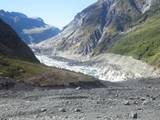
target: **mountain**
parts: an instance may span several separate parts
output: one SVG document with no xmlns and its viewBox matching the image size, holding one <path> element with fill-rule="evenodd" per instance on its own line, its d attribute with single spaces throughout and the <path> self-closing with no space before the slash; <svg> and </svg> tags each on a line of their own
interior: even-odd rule
<svg viewBox="0 0 160 120">
<path fill-rule="evenodd" d="M 0 54 L 3 55 L 11 57 L 18 57 L 18 58 L 32 62 L 38 63 L 39 62 L 35 56 L 34 55 L 30 48 L 22 41 L 21 40 L 16 33 L 16 32 L 13 31 L 12 28 L 1 20 L 0 21 Z"/>
<path fill-rule="evenodd" d="M 33 43 L 37 43 L 50 38 L 58 34 L 61 31 L 58 28 L 50 26 L 45 23 L 44 22 L 41 18 L 30 18 L 25 15 L 21 13 L 13 12 L 7 12 L 3 10 L 0 10 L 0 18 L 12 27 L 17 33 L 25 43 L 29 44 Z"/>
<path fill-rule="evenodd" d="M 13 29 L 7 24 L 0 19 L 0 76 L 13 78 L 16 79 L 20 79 L 24 77 L 28 77 L 30 76 L 34 73 L 39 73 L 41 70 L 42 72 L 44 68 L 40 66 L 39 62 L 29 47 L 24 43 Z"/>
<path fill-rule="evenodd" d="M 124 33 L 115 44 L 114 42 L 113 46 L 107 51 L 114 53 L 128 56 L 132 56 L 137 59 L 140 60 L 146 61 L 148 63 L 155 66 L 160 67 L 160 32 L 159 28 L 160 24 L 160 16 L 155 16 L 149 19 L 145 22 L 144 23 L 137 26 L 134 29 L 127 33 Z"/>
<path fill-rule="evenodd" d="M 0 89 L 4 87 L 8 89 L 12 84 L 12 83 L 17 81 L 21 83 L 21 82 L 26 84 L 40 86 L 59 86 L 74 87 L 78 86 L 91 87 L 96 87 L 101 86 L 100 82 L 96 81 L 95 82 L 95 78 L 82 74 L 69 71 L 56 68 L 53 68 L 45 66 L 39 63 L 39 62 L 29 47 L 21 40 L 13 29 L 7 24 L 0 19 Z M 10 79 L 14 79 L 15 80 L 10 80 Z"/>
<path fill-rule="evenodd" d="M 69 55 L 73 54 L 84 55 L 97 55 L 103 53 L 111 52 L 114 53 L 119 53 L 112 50 L 111 50 L 114 45 L 120 43 L 117 41 L 120 41 L 129 33 L 138 26 L 141 25 L 145 28 L 146 26 L 141 24 L 143 24 L 154 17 L 155 16 L 159 16 L 160 10 L 160 0 L 140 0 L 142 1 L 134 0 L 98 0 L 98 1 L 82 11 L 82 12 L 78 13 L 72 21 L 65 27 L 64 28 L 60 34 L 46 41 L 42 42 L 38 44 L 36 49 L 43 52 L 48 53 L 50 54 L 55 52 L 56 51 L 60 51 L 64 54 L 69 54 Z M 131 46 L 130 43 L 123 43 L 124 46 L 120 46 L 122 47 L 126 46 L 127 47 Z M 137 43 L 136 39 L 131 43 Z M 151 31 L 147 30 L 143 32 L 149 32 Z M 141 36 L 144 33 L 140 33 Z M 157 36 L 159 34 L 153 34 Z M 140 45 L 137 45 L 137 49 L 138 47 Z M 117 48 L 120 47 L 119 45 Z M 141 48 L 144 49 L 145 51 L 145 48 Z M 121 54 L 120 51 L 119 54 Z"/>
</svg>

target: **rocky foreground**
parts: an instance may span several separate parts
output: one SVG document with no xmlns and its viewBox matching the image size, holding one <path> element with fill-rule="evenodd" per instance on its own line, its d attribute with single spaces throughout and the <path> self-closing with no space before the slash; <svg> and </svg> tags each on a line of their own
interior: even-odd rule
<svg viewBox="0 0 160 120">
<path fill-rule="evenodd" d="M 8 81 L 7 83 L 1 82 L 0 98 L 0 114 L 1 120 L 130 120 L 134 119 L 141 120 L 160 120 L 160 80 L 158 79 L 156 80 L 134 80 L 126 82 L 116 83 L 108 83 L 110 82 L 103 83 L 107 87 L 101 88 L 84 89 L 81 87 L 60 89 L 31 87 L 26 85 L 16 85 L 13 81 Z M 8 85 L 9 82 L 12 83 Z"/>
</svg>

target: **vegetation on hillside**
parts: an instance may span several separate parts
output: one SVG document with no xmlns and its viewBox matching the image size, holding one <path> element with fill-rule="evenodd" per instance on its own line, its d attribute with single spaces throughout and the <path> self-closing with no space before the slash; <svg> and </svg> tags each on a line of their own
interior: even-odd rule
<svg viewBox="0 0 160 120">
<path fill-rule="evenodd" d="M 112 47 L 109 51 L 117 54 L 127 55 L 132 56 L 137 59 L 146 61 L 147 62 L 153 65 L 159 66 L 160 68 L 160 16 L 155 16 L 149 19 L 144 23 L 140 25 L 139 25 L 129 32 L 124 34 Z"/>
<path fill-rule="evenodd" d="M 24 82 L 30 84 L 41 86 L 51 86 L 64 85 L 68 85 L 71 83 L 77 83 L 81 81 L 85 82 L 92 81 L 93 81 L 94 78 L 86 75 L 80 74 L 82 73 L 77 73 L 66 70 L 62 70 L 62 69 L 48 67 L 41 64 L 38 64 L 20 60 L 20 59 L 5 57 L 7 56 L 0 55 L 0 76 L 12 78 L 20 82 Z"/>
<path fill-rule="evenodd" d="M 42 65 L 38 64 L 31 63 L 26 61 L 23 61 L 17 58 L 13 58 L 7 57 L 3 55 L 0 55 L 0 75 L 5 77 L 9 77 L 15 79 L 20 80 L 28 78 L 34 75 L 35 74 L 37 74 L 45 71 L 49 69 L 48 68 Z"/>
</svg>

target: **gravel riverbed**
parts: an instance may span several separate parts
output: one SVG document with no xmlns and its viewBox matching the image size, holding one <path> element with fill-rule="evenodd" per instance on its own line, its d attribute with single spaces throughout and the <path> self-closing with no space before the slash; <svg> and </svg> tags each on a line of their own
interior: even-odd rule
<svg viewBox="0 0 160 120">
<path fill-rule="evenodd" d="M 104 88 L 96 88 L 88 89 L 76 88 L 54 89 L 50 88 L 24 87 L 16 87 L 6 90 L 0 90 L 0 116 L 1 120 L 131 120 L 135 119 L 140 120 L 160 120 L 160 79 L 152 80 L 134 80 L 126 82 L 116 83 L 107 83 L 109 82 L 103 83 L 107 86 Z"/>
</svg>

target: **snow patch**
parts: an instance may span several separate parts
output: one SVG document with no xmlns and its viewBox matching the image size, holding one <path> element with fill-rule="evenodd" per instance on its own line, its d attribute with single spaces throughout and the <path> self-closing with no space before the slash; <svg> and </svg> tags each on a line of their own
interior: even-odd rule
<svg viewBox="0 0 160 120">
<path fill-rule="evenodd" d="M 152 0 L 147 0 L 146 4 L 144 5 L 142 9 L 142 13 L 144 13 L 149 10 L 151 6 Z"/>
<path fill-rule="evenodd" d="M 143 13 L 144 13 L 149 10 L 152 4 L 152 0 L 135 0 L 135 3 L 140 11 Z"/>
<path fill-rule="evenodd" d="M 26 34 L 36 34 L 41 33 L 52 28 L 53 27 L 47 25 L 43 27 L 37 27 L 30 29 L 23 29 L 23 32 Z"/>
</svg>

